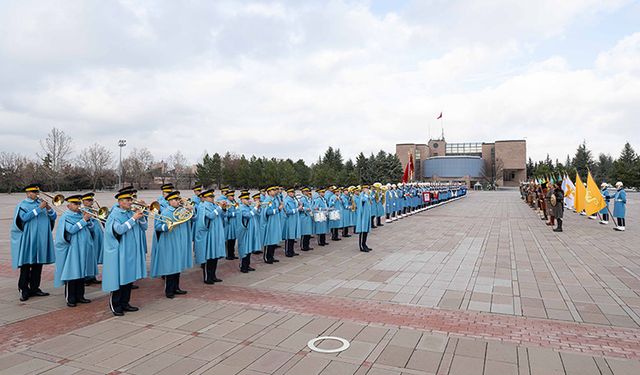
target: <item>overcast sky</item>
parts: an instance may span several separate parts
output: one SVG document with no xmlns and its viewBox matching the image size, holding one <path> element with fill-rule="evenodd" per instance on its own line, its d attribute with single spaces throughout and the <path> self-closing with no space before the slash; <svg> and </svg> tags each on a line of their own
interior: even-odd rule
<svg viewBox="0 0 640 375">
<path fill-rule="evenodd" d="M 203 1 L 76 1 L 70 0 L 52 1 L 0 0 L 0 150 L 33 154 L 39 151 L 38 141 L 55 125 L 74 137 L 76 152 L 97 140 L 117 153 L 117 139 L 127 138 L 128 148 L 148 147 L 159 160 L 179 149 L 194 163 L 204 154 L 224 151 L 313 161 L 330 145 L 340 148 L 346 158 L 383 149 L 393 153 L 397 142 L 426 142 L 429 135 L 440 136 L 440 123 L 435 117 L 443 111 L 445 139 L 450 142 L 476 142 L 527 138 L 529 155 L 535 160 L 544 158 L 547 152 L 563 161 L 584 138 L 590 150 L 618 155 L 625 141 L 640 149 L 640 2 L 623 0 L 455 1 L 285 1 L 279 2 Z"/>
</svg>

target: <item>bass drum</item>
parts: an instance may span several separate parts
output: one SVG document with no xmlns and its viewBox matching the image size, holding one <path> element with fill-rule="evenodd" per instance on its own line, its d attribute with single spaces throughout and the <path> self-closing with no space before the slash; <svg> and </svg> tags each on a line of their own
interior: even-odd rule
<svg viewBox="0 0 640 375">
<path fill-rule="evenodd" d="M 329 212 L 329 220 L 334 221 L 339 221 L 341 218 L 341 212 L 336 210 L 333 210 Z"/>
<path fill-rule="evenodd" d="M 315 212 L 313 216 L 315 222 L 323 222 L 327 220 L 327 218 L 325 212 L 321 211 L 317 211 L 319 212 Z"/>
</svg>

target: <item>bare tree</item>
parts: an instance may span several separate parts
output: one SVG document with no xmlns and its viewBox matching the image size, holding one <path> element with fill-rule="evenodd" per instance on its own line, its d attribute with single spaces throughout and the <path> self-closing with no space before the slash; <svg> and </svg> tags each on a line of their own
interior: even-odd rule
<svg viewBox="0 0 640 375">
<path fill-rule="evenodd" d="M 0 152 L 0 191 L 11 193 L 12 192 L 19 189 L 23 179 L 24 170 L 28 162 L 26 158 L 16 153 Z"/>
<path fill-rule="evenodd" d="M 497 181 L 502 179 L 503 172 L 503 168 L 504 164 L 500 158 L 493 160 L 485 160 L 480 172 L 482 180 L 488 184 L 489 184 L 492 189 L 495 189 L 497 186 Z"/>
<path fill-rule="evenodd" d="M 122 161 L 122 164 L 124 172 L 124 182 L 127 178 L 132 182 L 137 184 L 140 189 L 152 178 L 151 174 L 151 170 L 153 166 L 154 159 L 153 156 L 149 150 L 145 148 L 138 149 L 134 148 L 128 157 Z"/>
<path fill-rule="evenodd" d="M 78 156 L 78 161 L 81 167 L 85 169 L 90 177 L 93 188 L 95 191 L 98 181 L 100 180 L 113 168 L 113 153 L 103 146 L 96 143 L 82 150 Z"/>
<path fill-rule="evenodd" d="M 40 140 L 40 145 L 43 152 L 40 156 L 45 164 L 45 166 L 49 171 L 52 182 L 56 190 L 59 188 L 59 181 L 61 172 L 63 168 L 68 162 L 68 160 L 73 150 L 72 145 L 72 138 L 65 133 L 65 132 L 54 127 L 44 140 Z"/>
<path fill-rule="evenodd" d="M 191 175 L 191 171 L 186 158 L 179 150 L 174 154 L 169 156 L 167 162 L 168 168 L 176 184 L 176 187 L 179 187 L 182 182 L 188 184 L 191 180 L 190 175 Z"/>
</svg>

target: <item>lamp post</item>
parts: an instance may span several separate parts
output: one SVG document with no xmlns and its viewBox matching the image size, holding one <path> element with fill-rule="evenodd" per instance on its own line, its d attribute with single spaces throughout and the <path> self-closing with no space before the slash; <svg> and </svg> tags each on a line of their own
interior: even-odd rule
<svg viewBox="0 0 640 375">
<path fill-rule="evenodd" d="M 120 148 L 119 157 L 119 162 L 118 183 L 118 189 L 122 188 L 122 177 L 123 173 L 122 166 L 122 150 L 126 145 L 126 140 L 121 138 L 118 142 L 119 150 Z"/>
</svg>

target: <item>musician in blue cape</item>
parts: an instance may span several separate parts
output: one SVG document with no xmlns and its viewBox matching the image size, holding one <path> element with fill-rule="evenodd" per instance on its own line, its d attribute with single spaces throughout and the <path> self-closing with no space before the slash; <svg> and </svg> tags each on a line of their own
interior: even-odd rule
<svg viewBox="0 0 640 375">
<path fill-rule="evenodd" d="M 395 202 L 393 197 L 394 193 L 392 186 L 389 182 L 386 186 L 385 195 L 385 203 L 384 207 L 385 215 L 385 223 L 392 223 L 392 220 L 395 214 Z"/>
<path fill-rule="evenodd" d="M 87 263 L 86 270 L 87 274 L 84 281 L 86 286 L 93 284 L 98 284 L 101 282 L 97 279 L 98 271 L 98 265 L 103 263 L 103 245 L 104 239 L 103 224 L 99 219 L 94 216 L 89 215 L 89 220 L 90 224 L 87 229 L 91 232 L 91 237 L 93 244 L 91 251 L 87 256 Z M 95 200 L 95 193 L 89 192 L 81 196 L 82 205 L 85 209 L 97 212 L 93 207 Z"/>
<path fill-rule="evenodd" d="M 284 241 L 286 240 L 285 231 L 285 225 L 287 216 L 285 212 L 285 206 L 284 208 L 285 203 L 286 193 L 284 187 L 278 185 L 278 191 L 277 189 L 276 197 L 279 203 L 280 224 L 282 235 L 282 240 Z M 276 247 L 280 247 L 279 243 Z"/>
<path fill-rule="evenodd" d="M 328 212 L 328 207 L 327 202 L 324 196 L 326 191 L 324 188 L 321 188 L 316 190 L 317 195 L 313 202 L 314 218 L 314 234 L 318 236 L 318 246 L 325 246 L 329 244 L 326 241 L 326 233 L 329 231 L 328 226 L 328 220 L 327 216 Z"/>
<path fill-rule="evenodd" d="M 204 188 L 202 184 L 195 184 L 192 189 L 194 194 L 191 198 L 191 200 L 194 204 L 196 206 L 201 202 L 200 195 L 202 193 L 203 189 Z"/>
<path fill-rule="evenodd" d="M 307 187 L 303 187 L 301 190 L 302 195 L 300 199 L 300 203 L 302 204 L 302 209 L 299 214 L 300 222 L 301 250 L 304 251 L 314 250 L 310 246 L 310 239 L 313 232 L 313 212 L 311 194 L 311 190 Z"/>
<path fill-rule="evenodd" d="M 259 220 L 260 215 L 259 210 L 259 205 L 255 206 L 251 206 L 250 193 L 247 191 L 242 193 L 239 197 L 241 201 L 239 214 L 241 218 L 238 228 L 238 252 L 240 259 L 240 272 L 246 273 L 256 270 L 250 266 L 251 254 L 261 248 Z M 258 193 L 253 196 L 254 200 L 260 198 L 260 194 Z"/>
<path fill-rule="evenodd" d="M 353 211 L 354 206 L 352 200 L 352 193 L 354 188 L 355 187 L 351 186 L 342 190 L 342 194 L 340 194 L 341 204 L 342 208 L 341 217 L 343 227 L 342 230 L 342 237 L 347 238 L 352 236 L 349 233 L 349 227 L 354 226 Z"/>
<path fill-rule="evenodd" d="M 112 209 L 105 225 L 102 290 L 110 293 L 110 309 L 115 316 L 123 316 L 125 311 L 130 312 L 139 310 L 130 304 L 131 292 L 133 281 L 144 278 L 147 274 L 145 258 L 146 246 L 146 239 L 145 232 L 148 226 L 147 220 L 144 213 L 140 210 L 132 211 L 132 192 L 124 192 L 116 193 L 115 197 L 118 201 L 118 207 Z"/>
<path fill-rule="evenodd" d="M 358 194 L 356 190 L 356 196 L 355 198 L 357 207 L 356 212 L 356 226 L 355 230 L 359 235 L 359 245 L 360 251 L 367 252 L 373 250 L 366 245 L 368 234 L 371 229 L 371 201 L 369 187 L 367 184 L 362 185 L 362 191 Z"/>
<path fill-rule="evenodd" d="M 168 203 L 166 197 L 169 193 L 175 190 L 174 185 L 171 183 L 167 183 L 162 185 L 161 186 L 161 190 L 162 194 L 157 200 L 160 205 L 161 210 L 162 210 L 168 206 Z"/>
<path fill-rule="evenodd" d="M 262 218 L 264 221 L 264 234 L 263 245 L 267 247 L 263 255 L 264 262 L 268 264 L 279 262 L 279 260 L 274 258 L 275 249 L 277 244 L 281 241 L 282 233 L 280 222 L 280 211 L 278 205 L 277 207 L 278 202 L 275 198 L 277 190 L 277 186 L 272 186 L 267 189 L 267 196 L 265 200 L 262 204 L 263 215 Z"/>
<path fill-rule="evenodd" d="M 192 189 L 194 194 L 191 198 L 192 205 L 193 211 L 193 219 L 194 219 L 190 224 L 192 228 L 192 240 L 195 240 L 195 231 L 196 225 L 195 221 L 197 218 L 197 213 L 198 205 L 199 205 L 201 201 L 199 197 L 200 193 L 202 192 L 204 188 L 202 184 L 195 184 Z"/>
<path fill-rule="evenodd" d="M 327 200 L 328 212 L 328 227 L 331 233 L 331 241 L 340 241 L 339 232 L 342 227 L 342 201 L 340 197 L 341 194 L 339 189 L 331 187 L 335 189 L 331 193 L 330 195 L 328 191 L 325 195 L 325 199 Z"/>
<path fill-rule="evenodd" d="M 176 214 L 178 209 L 185 210 L 186 208 L 181 207 L 181 199 L 179 191 L 174 191 L 167 194 L 165 198 L 168 202 L 168 206 L 161 210 L 160 217 L 154 218 L 154 232 L 151 256 L 151 277 L 157 277 L 164 276 L 165 288 L 165 296 L 172 299 L 177 295 L 182 295 L 188 293 L 180 288 L 180 272 L 186 269 L 191 268 L 193 263 L 191 251 L 192 246 L 191 239 L 191 231 L 188 221 L 182 223 L 174 224 L 178 219 Z"/>
<path fill-rule="evenodd" d="M 284 229 L 286 217 L 284 210 L 284 199 L 283 188 L 280 186 L 275 186 L 275 194 L 273 197 L 274 201 L 273 203 L 278 209 L 278 213 L 279 219 L 278 223 L 281 236 L 281 240 L 285 240 L 284 233 Z M 278 249 L 280 247 L 279 243 L 274 246 Z"/>
<path fill-rule="evenodd" d="M 237 221 L 238 217 L 237 212 L 239 206 L 235 199 L 235 190 L 229 190 L 225 193 L 225 197 L 228 204 L 225 213 L 224 227 L 225 231 L 226 249 L 226 260 L 234 260 L 239 258 L 235 256 L 236 235 L 238 222 Z"/>
<path fill-rule="evenodd" d="M 48 296 L 49 294 L 42 291 L 40 287 L 42 268 L 44 264 L 50 264 L 55 261 L 54 246 L 52 232 L 57 215 L 47 202 L 38 198 L 40 187 L 37 183 L 24 187 L 26 199 L 19 203 L 14 212 L 11 231 L 11 245 L 12 265 L 14 269 L 20 268 L 18 287 L 20 295 L 20 301 L 25 301 L 34 296 Z"/>
<path fill-rule="evenodd" d="M 260 192 L 253 195 L 252 198 L 258 214 L 255 218 L 255 224 L 257 228 L 258 238 L 257 236 L 256 241 L 259 245 L 257 249 L 252 251 L 253 254 L 262 254 L 264 245 L 263 243 L 264 237 L 264 227 L 263 222 L 266 222 L 266 219 L 263 219 L 264 213 L 261 206 L 261 201 L 266 198 L 266 190 L 261 188 Z"/>
<path fill-rule="evenodd" d="M 287 195 L 284 199 L 284 207 L 283 211 L 286 215 L 286 219 L 284 225 L 285 249 L 285 257 L 291 257 L 300 255 L 294 251 L 294 246 L 295 242 L 300 236 L 301 231 L 300 224 L 300 213 L 302 210 L 302 205 L 295 196 L 295 188 L 288 188 L 286 191 Z"/>
<path fill-rule="evenodd" d="M 218 259 L 225 257 L 225 232 L 223 222 L 225 219 L 225 213 L 222 207 L 223 203 L 214 201 L 214 189 L 202 191 L 200 195 L 201 202 L 198 208 L 198 214 L 196 222 L 195 241 L 195 253 L 196 263 L 201 264 L 203 269 L 203 282 L 210 285 L 221 281 L 216 275 Z"/>
<path fill-rule="evenodd" d="M 621 181 L 615 183 L 616 191 L 613 197 L 614 203 L 613 217 L 616 219 L 616 225 L 613 229 L 617 231 L 625 231 L 625 225 L 626 203 L 626 192 Z"/>
<path fill-rule="evenodd" d="M 93 245 L 91 215 L 86 211 L 80 211 L 82 195 L 73 195 L 66 198 L 68 208 L 61 217 L 56 230 L 55 249 L 56 257 L 54 279 L 54 287 L 64 286 L 66 303 L 70 307 L 76 307 L 78 303 L 87 303 L 92 302 L 85 298 L 85 277 L 92 273 L 94 264 L 87 259 L 94 256 Z"/>
</svg>

